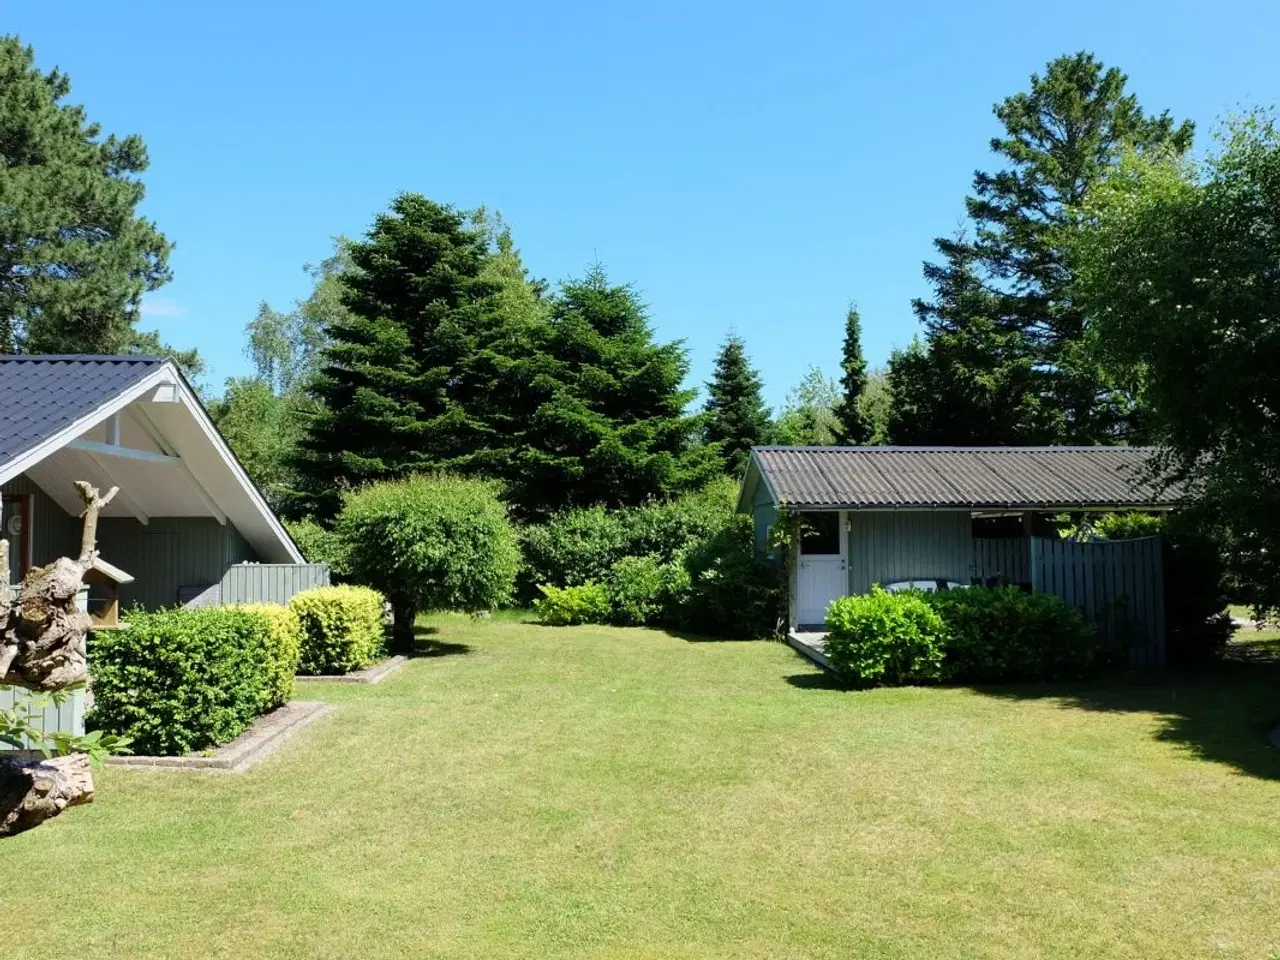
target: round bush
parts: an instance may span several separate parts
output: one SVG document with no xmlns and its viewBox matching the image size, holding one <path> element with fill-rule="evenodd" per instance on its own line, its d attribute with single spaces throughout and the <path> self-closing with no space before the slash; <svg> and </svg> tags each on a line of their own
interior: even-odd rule
<svg viewBox="0 0 1280 960">
<path fill-rule="evenodd" d="M 827 611 L 825 652 L 838 676 L 845 682 L 860 686 L 903 684 L 938 680 L 942 675 L 946 627 L 942 619 L 921 594 L 909 592 L 890 594 L 876 586 L 870 594 L 840 598 L 832 602 Z"/>
<path fill-rule="evenodd" d="M 422 610 L 456 610 L 476 612 L 503 605 L 510 599 L 520 560 L 517 537 L 495 484 L 443 475 L 421 475 L 398 481 L 373 484 L 347 494 L 335 528 L 344 543 L 351 579 L 381 591 L 392 604 L 398 633 L 404 638 L 411 637 L 415 615 Z"/>
</svg>

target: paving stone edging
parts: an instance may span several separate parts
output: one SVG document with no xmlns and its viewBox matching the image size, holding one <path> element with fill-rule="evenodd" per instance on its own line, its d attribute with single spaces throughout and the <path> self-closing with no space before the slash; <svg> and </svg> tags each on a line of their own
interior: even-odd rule
<svg viewBox="0 0 1280 960">
<path fill-rule="evenodd" d="M 408 657 L 401 655 L 396 655 L 364 669 L 347 674 L 333 675 L 298 675 L 297 680 L 324 682 L 376 684 L 400 669 L 408 662 Z"/>
<path fill-rule="evenodd" d="M 279 750 L 285 742 L 311 723 L 332 713 L 328 704 L 317 701 L 292 701 L 284 706 L 260 718 L 247 730 L 234 740 L 208 755 L 195 755 L 178 757 L 125 755 L 108 757 L 105 762 L 110 765 L 149 770 L 181 770 L 237 774 L 242 773 Z"/>
</svg>

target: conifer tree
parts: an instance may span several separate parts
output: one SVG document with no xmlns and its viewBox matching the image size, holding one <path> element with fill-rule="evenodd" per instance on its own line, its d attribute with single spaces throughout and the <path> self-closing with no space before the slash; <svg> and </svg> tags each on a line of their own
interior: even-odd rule
<svg viewBox="0 0 1280 960">
<path fill-rule="evenodd" d="M 770 413 L 763 400 L 761 377 L 751 365 L 742 338 L 731 333 L 724 342 L 717 355 L 712 379 L 707 383 L 708 397 L 705 406 L 706 423 L 704 439 L 720 453 L 726 473 L 738 477 L 744 471 L 751 447 L 768 441 L 771 430 Z"/>
<path fill-rule="evenodd" d="M 966 205 L 971 228 L 958 236 L 934 241 L 943 261 L 924 267 L 935 296 L 913 304 L 924 329 L 923 347 L 897 356 L 890 372 L 896 404 L 910 405 L 894 411 L 893 442 L 996 443 L 1096 443 L 1125 439 L 1133 427 L 1133 398 L 1110 381 L 1083 351 L 1084 315 L 1072 299 L 1072 273 L 1066 250 L 1073 221 L 1089 193 L 1129 150 L 1182 153 L 1192 144 L 1192 124 L 1176 124 L 1167 112 L 1149 117 L 1126 89 L 1127 76 L 1083 52 L 1053 59 L 1041 75 L 1032 75 L 1029 90 L 1009 97 L 994 107 L 1005 134 L 992 140 L 991 150 L 1007 162 L 1002 171 L 976 173 Z"/>
<path fill-rule="evenodd" d="M 862 352 L 860 315 L 854 306 L 850 305 L 847 311 L 844 337 L 842 347 L 841 400 L 835 411 L 838 417 L 837 440 L 842 445 L 864 445 L 870 441 L 872 429 L 863 412 L 861 401 L 867 386 L 867 364 Z"/>
</svg>

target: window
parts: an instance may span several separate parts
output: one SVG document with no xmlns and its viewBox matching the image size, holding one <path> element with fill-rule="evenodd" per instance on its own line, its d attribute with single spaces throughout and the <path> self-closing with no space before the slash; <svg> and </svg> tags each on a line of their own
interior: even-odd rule
<svg viewBox="0 0 1280 960">
<path fill-rule="evenodd" d="M 17 583 L 24 577 L 30 567 L 30 498 L 25 495 L 7 495 L 3 496 L 0 507 L 0 538 L 9 540 L 10 549 L 10 583 Z"/>
<path fill-rule="evenodd" d="M 801 553 L 807 555 L 837 555 L 841 553 L 840 542 L 840 512 L 832 511 L 819 513 L 807 513 L 802 516 Z"/>
</svg>

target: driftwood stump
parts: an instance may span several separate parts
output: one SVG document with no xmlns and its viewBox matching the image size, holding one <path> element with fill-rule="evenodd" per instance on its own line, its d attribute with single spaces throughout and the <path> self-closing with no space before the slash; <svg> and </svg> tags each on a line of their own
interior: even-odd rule
<svg viewBox="0 0 1280 960">
<path fill-rule="evenodd" d="M 91 623 L 88 614 L 76 608 L 85 573 L 97 558 L 96 535 L 99 513 L 119 491 L 114 486 L 104 495 L 84 481 L 73 484 L 84 505 L 81 547 L 77 559 L 63 557 L 46 566 L 33 569 L 24 577 L 18 602 L 13 603 L 10 587 L 9 543 L 0 539 L 0 683 L 46 692 L 59 690 L 88 681 L 86 639 Z M 0 837 L 23 832 L 62 812 L 65 808 L 91 801 L 93 794 L 90 760 L 84 753 L 46 759 L 0 758 Z"/>
<path fill-rule="evenodd" d="M 81 754 L 34 760 L 0 759 L 0 837 L 11 836 L 33 828 L 67 808 L 92 801 L 94 791 L 89 758 Z"/>
</svg>

